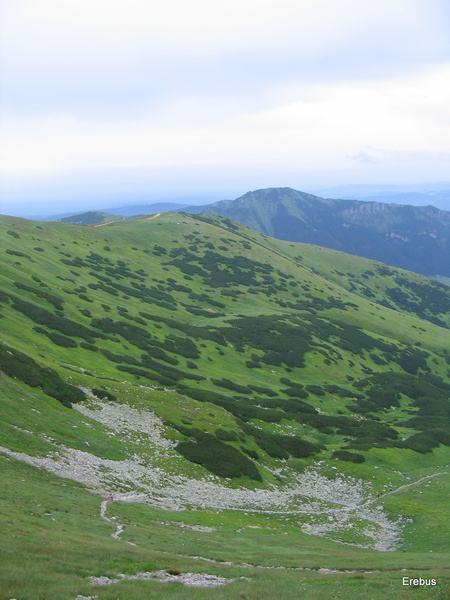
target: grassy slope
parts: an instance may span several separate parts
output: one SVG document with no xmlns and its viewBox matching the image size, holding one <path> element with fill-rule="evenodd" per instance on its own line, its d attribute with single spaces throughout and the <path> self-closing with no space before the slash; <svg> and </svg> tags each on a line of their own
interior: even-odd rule
<svg viewBox="0 0 450 600">
<path fill-rule="evenodd" d="M 50 301 L 13 285 L 14 280 L 64 300 L 64 316 L 89 327 L 92 318 L 83 313 L 124 320 L 121 304 L 134 318 L 142 311 L 205 327 L 226 327 L 231 316 L 286 315 L 288 311 L 275 300 L 295 302 L 299 286 L 306 286 L 315 302 L 331 298 L 353 303 L 353 308 L 327 308 L 319 313 L 322 319 L 341 319 L 398 344 L 418 344 L 429 352 L 427 363 L 435 374 L 449 380 L 445 352 L 449 345 L 449 331 L 409 312 L 388 309 L 377 304 L 400 275 L 425 286 L 427 279 L 394 269 L 383 276 L 374 262 L 315 247 L 280 242 L 241 227 L 229 231 L 227 221 L 213 218 L 210 224 L 182 215 L 167 214 L 157 219 L 88 228 L 52 223 L 37 223 L 11 218 L 3 219 L 2 245 L 17 254 L 6 253 L 1 290 L 53 311 Z M 249 598 L 297 598 L 300 588 L 305 598 L 330 598 L 330 576 L 292 571 L 281 572 L 206 565 L 183 558 L 197 552 L 208 558 L 266 565 L 368 569 L 430 568 L 444 586 L 444 569 L 448 555 L 448 520 L 438 499 L 448 494 L 448 478 L 441 477 L 382 500 L 393 514 L 405 514 L 415 520 L 406 531 L 405 552 L 390 556 L 343 546 L 302 534 L 294 524 L 272 516 L 269 521 L 234 513 L 182 515 L 182 522 L 206 523 L 219 529 L 220 537 L 183 530 L 184 548 L 180 548 L 179 527 L 155 526 L 156 521 L 174 521 L 178 518 L 143 506 L 115 505 L 113 511 L 129 524 L 123 538 L 138 544 L 138 549 L 110 539 L 107 523 L 98 520 L 98 499 L 68 481 L 57 504 L 64 516 L 62 525 L 43 517 L 40 510 L 52 497 L 53 486 L 62 486 L 60 480 L 10 460 L 2 474 L 16 492 L 6 491 L 2 503 L 11 526 L 5 572 L 9 596 L 39 598 L 53 586 L 52 598 L 69 598 L 88 589 L 82 579 L 88 574 L 114 574 L 127 569 L 111 560 L 120 545 L 120 561 L 127 563 L 130 572 L 167 567 L 253 577 L 253 583 L 240 582 L 213 592 L 221 598 L 239 597 L 239 590 Z M 123 402 L 148 405 L 163 419 L 179 425 L 187 418 L 192 426 L 213 433 L 218 426 L 231 431 L 240 428 L 235 416 L 217 406 L 200 403 L 175 392 L 135 387 L 145 382 L 119 370 L 99 352 L 59 346 L 33 329 L 36 324 L 5 301 L 2 307 L 2 341 L 54 369 L 67 381 L 89 387 L 105 386 Z M 76 449 L 86 449 L 102 458 L 121 459 L 137 450 L 136 446 L 111 437 L 100 424 L 72 411 L 40 391 L 3 376 L 1 445 L 30 454 L 44 455 L 62 443 Z M 207 339 L 199 339 L 200 357 L 191 360 L 208 379 L 193 385 L 229 395 L 228 390 L 214 386 L 208 378 L 231 377 L 242 385 L 252 384 L 280 391 L 280 375 L 305 384 L 336 384 L 351 391 L 348 375 L 356 379 L 367 377 L 365 370 L 384 371 L 366 352 L 356 357 L 349 351 L 339 350 L 341 357 L 327 365 L 323 354 L 308 351 L 304 368 L 264 365 L 259 369 L 249 369 L 244 365 L 256 351 L 246 347 L 242 353 Z M 166 266 L 167 254 L 155 255 L 154 247 L 198 246 L 190 252 L 205 252 L 204 243 L 209 243 L 225 256 L 241 255 L 273 267 L 270 275 L 282 289 L 270 294 L 249 292 L 245 285 L 230 287 L 243 292 L 236 298 L 222 295 L 223 287 L 205 286 L 200 276 L 183 274 L 173 265 Z M 91 251 L 108 258 L 115 264 L 121 259 L 134 274 L 143 268 L 146 285 L 165 285 L 168 277 L 224 305 L 216 308 L 209 300 L 187 299 L 187 292 L 173 290 L 177 312 L 144 303 L 121 292 L 117 297 L 88 285 L 97 282 L 90 268 L 69 267 L 61 259 L 85 258 Z M 375 491 L 432 474 L 450 462 L 449 448 L 443 445 L 426 454 L 395 448 L 372 448 L 361 465 L 339 461 L 339 470 L 371 481 Z M 398 586 L 399 576 L 381 574 L 333 579 L 335 598 L 343 588 L 348 598 L 365 598 L 362 585 L 369 585 L 374 598 L 430 597 Z M 321 433 L 306 424 L 296 428 L 307 440 L 328 444 L 319 457 L 328 461 L 332 450 L 342 447 L 343 435 Z M 328 393 L 323 396 L 308 395 L 307 401 L 329 414 L 351 414 L 346 401 Z M 155 597 L 209 597 L 207 590 L 178 590 L 177 586 L 150 585 Z M 263 466 L 276 467 L 279 461 L 261 452 L 250 435 L 245 436 L 245 446 L 259 452 L 263 485 L 277 481 Z M 143 352 L 126 341 L 98 340 L 97 346 L 138 358 Z M 179 330 L 151 321 L 147 325 L 160 342 L 169 334 L 181 335 Z M 204 469 L 181 458 L 177 463 L 180 472 L 201 478 Z M 129 582 L 126 598 L 143 597 L 142 584 Z M 191 314 L 182 303 L 222 315 L 214 318 Z M 407 418 L 410 404 L 404 397 L 394 418 Z M 256 420 L 266 431 L 283 431 L 289 421 L 276 425 Z M 117 597 L 117 587 L 99 589 L 100 598 Z M 46 543 L 37 560 L 29 558 L 45 536 Z M 167 353 L 179 361 L 178 368 L 190 373 L 184 357 Z M 290 464 L 314 464 L 315 457 L 289 460 Z M 392 423 L 393 411 L 380 411 L 379 418 Z M 166 435 L 179 440 L 184 436 L 169 426 Z M 59 544 L 63 544 L 68 559 L 60 564 Z M 402 372 L 396 363 L 388 364 L 389 371 Z M 412 431 L 398 426 L 399 433 L 410 435 Z M 242 477 L 237 483 L 255 484 Z M 350 290 L 348 272 L 356 289 Z M 264 533 L 248 526 L 264 527 Z M 296 281 L 297 287 L 282 282 Z M 375 295 L 367 298 L 367 288 Z"/>
<path fill-rule="evenodd" d="M 447 264 L 441 260 L 440 255 L 448 253 L 448 214 L 433 207 L 400 205 L 352 200 L 325 199 L 288 188 L 271 188 L 249 192 L 236 200 L 218 202 L 202 208 L 188 207 L 194 212 L 217 213 L 282 240 L 303 241 L 370 257 L 391 264 L 401 265 L 405 268 L 421 273 L 431 274 L 443 271 L 442 275 L 449 275 Z M 423 234 L 424 230 L 433 235 L 432 240 Z M 440 241 L 436 247 L 436 234 Z"/>
<path fill-rule="evenodd" d="M 0 571 L 3 598 L 65 600 L 94 593 L 105 599 L 137 600 L 151 598 L 201 598 L 296 599 L 300 595 L 308 600 L 347 597 L 351 600 L 413 598 L 445 599 L 450 589 L 446 570 L 448 554 L 438 549 L 429 554 L 408 549 L 404 552 L 383 554 L 337 545 L 322 539 L 300 534 L 294 523 L 287 518 L 248 516 L 233 512 L 214 513 L 207 511 L 172 513 L 143 506 L 119 503 L 109 506 L 108 513 L 127 526 L 121 541 L 112 539 L 113 525 L 99 519 L 99 499 L 68 480 L 64 480 L 20 463 L 0 457 L 1 469 L 2 556 Z M 249 577 L 252 581 L 241 581 L 213 590 L 187 589 L 177 584 L 127 582 L 102 588 L 92 588 L 87 581 L 88 576 L 108 576 L 174 568 L 186 572 L 207 573 L 229 578 Z M 401 587 L 403 576 L 419 576 L 436 578 L 440 584 L 431 590 Z M 176 524 L 216 527 L 213 533 L 196 532 Z M 421 537 L 426 529 L 416 527 L 407 538 Z M 196 555 L 218 562 L 206 562 L 188 558 Z M 320 573 L 320 567 L 344 572 Z M 288 567 L 283 570 L 267 568 L 279 566 Z"/>
</svg>

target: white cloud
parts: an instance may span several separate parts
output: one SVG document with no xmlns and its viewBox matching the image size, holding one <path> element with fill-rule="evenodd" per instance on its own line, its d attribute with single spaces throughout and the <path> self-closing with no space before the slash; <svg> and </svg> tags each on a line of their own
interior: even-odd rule
<svg viewBox="0 0 450 600">
<path fill-rule="evenodd" d="M 239 61 L 254 61 L 264 80 L 264 64 L 282 59 L 292 62 L 320 57 L 347 48 L 356 64 L 370 47 L 371 60 L 376 60 L 387 51 L 391 62 L 395 63 L 397 54 L 403 57 L 431 56 L 448 47 L 448 36 L 441 1 L 409 0 L 379 0 L 375 2 L 355 0 L 245 0 L 129 0 L 7 0 L 0 5 L 2 57 L 3 68 L 7 77 L 29 77 L 33 80 L 49 78 L 50 87 L 56 83 L 52 78 L 71 79 L 92 84 L 92 79 L 124 78 L 125 85 L 135 78 L 157 76 L 159 84 L 164 78 L 159 69 L 175 64 L 176 76 L 182 77 L 183 64 L 219 63 L 226 58 L 236 60 L 235 68 L 239 69 Z"/>
<path fill-rule="evenodd" d="M 127 0 L 27 0 L 3 3 L 4 43 L 25 56 L 29 47 L 55 61 L 59 55 L 49 54 L 58 49 L 68 57 L 76 52 L 81 57 L 113 50 L 114 55 L 142 50 L 161 49 L 169 55 L 176 54 L 178 58 L 186 53 L 203 57 L 206 49 L 216 55 L 223 52 L 239 54 L 243 51 L 270 53 L 312 52 L 347 42 L 351 34 L 359 39 L 378 30 L 390 34 L 393 30 L 400 39 L 406 31 L 409 35 L 424 29 L 428 20 L 436 26 L 436 15 L 423 0 L 379 0 L 375 3 L 356 0 L 260 0 L 220 0 Z M 165 60 L 164 55 L 150 58 Z M 438 34 L 432 43 L 440 43 Z"/>
<path fill-rule="evenodd" d="M 5 0 L 0 3 L 1 63 L 5 106 L 0 117 L 2 136 L 0 159 L 2 177 L 32 173 L 102 169 L 139 166 L 220 164 L 263 165 L 278 171 L 337 169 L 428 163 L 441 164 L 450 152 L 450 76 L 449 49 L 447 3 L 436 0 L 379 0 L 375 2 L 356 0 L 190 0 Z"/>
<path fill-rule="evenodd" d="M 148 165 L 264 162 L 288 168 L 342 167 L 358 156 L 376 164 L 399 158 L 400 154 L 422 153 L 435 154 L 450 153 L 450 63 L 413 77 L 396 80 L 308 85 L 273 90 L 272 107 L 256 112 L 242 112 L 239 105 L 213 99 L 193 97 L 164 106 L 155 114 L 130 118 L 100 121 L 67 115 L 40 117 L 4 118 L 3 144 L 0 153 L 3 172 L 17 173 L 30 171 Z"/>
</svg>

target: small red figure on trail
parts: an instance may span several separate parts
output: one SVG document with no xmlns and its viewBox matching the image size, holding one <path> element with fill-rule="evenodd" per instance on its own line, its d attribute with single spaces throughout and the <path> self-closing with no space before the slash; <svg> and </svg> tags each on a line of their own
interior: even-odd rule
<svg viewBox="0 0 450 600">
<path fill-rule="evenodd" d="M 107 500 L 110 501 L 111 500 L 111 496 L 109 493 L 107 496 Z"/>
</svg>

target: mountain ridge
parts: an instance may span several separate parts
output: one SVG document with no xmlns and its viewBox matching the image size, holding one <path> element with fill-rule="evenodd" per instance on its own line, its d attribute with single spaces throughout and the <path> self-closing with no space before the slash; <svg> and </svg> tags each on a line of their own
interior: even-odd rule
<svg viewBox="0 0 450 600">
<path fill-rule="evenodd" d="M 223 201 L 200 207 L 189 207 L 183 211 L 195 214 L 218 214 L 230 218 L 278 239 L 315 244 L 370 258 L 429 276 L 439 275 L 450 277 L 450 262 L 443 261 L 442 257 L 450 254 L 450 213 L 431 206 L 421 207 L 364 201 L 327 199 L 297 191 L 290 188 L 270 188 L 247 193 L 234 201 Z"/>
</svg>

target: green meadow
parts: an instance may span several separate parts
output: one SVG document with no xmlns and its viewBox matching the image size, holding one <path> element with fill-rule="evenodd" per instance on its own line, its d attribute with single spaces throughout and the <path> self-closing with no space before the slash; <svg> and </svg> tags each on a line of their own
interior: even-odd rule
<svg viewBox="0 0 450 600">
<path fill-rule="evenodd" d="M 450 288 L 420 275 L 329 249 L 274 240 L 222 217 L 166 213 L 132 221 L 83 226 L 1 217 L 0 224 L 1 289 L 0 294 L 0 425 L 1 599 L 74 600 L 79 596 L 127 600 L 155 598 L 280 599 L 446 599 L 450 596 L 449 561 L 450 437 Z M 208 588 L 186 587 L 175 579 L 187 573 L 202 573 L 231 580 L 224 585 Z M 174 575 L 175 581 L 131 579 L 136 574 L 161 571 Z M 435 580 L 436 585 L 403 585 L 403 578 Z M 120 579 L 119 583 L 93 586 L 89 577 Z M 108 493 L 115 493 L 115 501 L 102 505 Z"/>
</svg>

